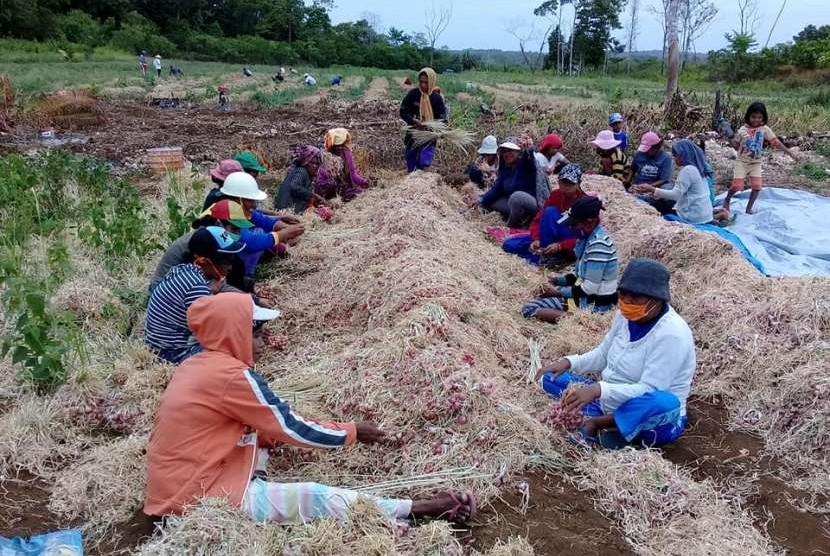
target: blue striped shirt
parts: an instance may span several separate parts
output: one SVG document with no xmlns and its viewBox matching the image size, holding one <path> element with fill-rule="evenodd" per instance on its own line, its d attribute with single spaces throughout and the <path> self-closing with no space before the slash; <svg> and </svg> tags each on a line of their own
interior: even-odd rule
<svg viewBox="0 0 830 556">
<path fill-rule="evenodd" d="M 145 328 L 145 344 L 157 350 L 186 348 L 190 343 L 191 332 L 187 320 L 187 311 L 191 304 L 202 297 L 211 295 L 206 278 L 200 269 L 195 264 L 181 264 L 173 267 L 152 291 L 148 305 Z"/>
<path fill-rule="evenodd" d="M 589 237 L 577 243 L 575 250 L 578 260 L 576 266 L 576 276 L 582 279 L 581 290 L 588 295 L 609 295 L 616 292 L 619 267 L 619 263 L 616 249 L 612 239 L 601 226 L 597 226 Z"/>
</svg>

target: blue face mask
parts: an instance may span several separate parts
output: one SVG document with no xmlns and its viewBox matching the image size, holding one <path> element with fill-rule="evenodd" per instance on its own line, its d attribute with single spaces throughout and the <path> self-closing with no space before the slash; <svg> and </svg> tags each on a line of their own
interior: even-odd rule
<svg viewBox="0 0 830 556">
<path fill-rule="evenodd" d="M 229 232 L 227 232 L 228 236 L 234 241 L 239 241 L 240 239 L 240 234 Z"/>
</svg>

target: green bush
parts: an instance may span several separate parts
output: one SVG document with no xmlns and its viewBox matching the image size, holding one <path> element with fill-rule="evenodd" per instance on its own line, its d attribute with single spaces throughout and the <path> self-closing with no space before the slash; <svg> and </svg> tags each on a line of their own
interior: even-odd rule
<svg viewBox="0 0 830 556">
<path fill-rule="evenodd" d="M 85 12 L 78 10 L 72 10 L 67 13 L 58 17 L 58 28 L 63 37 L 68 41 L 72 43 L 82 44 L 91 47 L 102 46 L 105 42 L 106 38 L 105 28 L 98 22 Z"/>
<path fill-rule="evenodd" d="M 298 58 L 292 47 L 287 44 L 270 41 L 260 37 L 252 36 L 245 36 L 234 38 L 224 38 L 206 34 L 194 33 L 187 36 L 183 43 L 179 45 L 181 50 L 191 58 L 218 60 L 226 62 L 251 65 L 256 64 L 266 64 L 295 63 Z"/>
</svg>

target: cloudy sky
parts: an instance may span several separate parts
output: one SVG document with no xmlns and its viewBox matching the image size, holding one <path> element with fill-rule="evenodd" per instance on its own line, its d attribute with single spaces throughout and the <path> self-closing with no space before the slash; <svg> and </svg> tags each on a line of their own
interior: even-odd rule
<svg viewBox="0 0 830 556">
<path fill-rule="evenodd" d="M 472 48 L 487 49 L 518 50 L 516 40 L 504 28 L 521 23 L 529 30 L 535 18 L 537 28 L 542 29 L 545 21 L 532 15 L 533 10 L 542 0 L 513 0 L 506 2 L 499 0 L 454 0 L 452 21 L 438 44 L 454 49 Z M 367 13 L 374 13 L 382 30 L 393 26 L 409 32 L 424 32 L 424 12 L 433 0 L 405 0 L 401 2 L 386 0 L 336 0 L 336 6 L 331 15 L 333 23 L 358 20 Z M 830 24 L 830 0 L 788 0 L 785 10 L 772 35 L 770 44 L 787 41 L 807 24 Z M 697 42 L 696 51 L 703 52 L 720 48 L 725 45 L 724 34 L 738 26 L 737 0 L 715 0 L 721 10 L 707 31 Z M 662 33 L 659 21 L 645 8 L 658 4 L 662 0 L 640 0 L 639 36 L 636 42 L 636 50 L 657 50 L 661 48 Z M 783 0 L 759 0 L 761 14 L 756 33 L 762 46 Z M 573 13 L 572 7 L 566 5 L 563 9 L 563 28 L 569 29 Z M 621 30 L 617 33 L 622 42 L 626 31 Z"/>
</svg>

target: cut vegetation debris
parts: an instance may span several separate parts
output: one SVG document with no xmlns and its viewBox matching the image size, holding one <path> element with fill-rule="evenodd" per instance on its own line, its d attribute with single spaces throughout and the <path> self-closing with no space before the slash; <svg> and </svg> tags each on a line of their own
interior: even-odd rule
<svg viewBox="0 0 830 556">
<path fill-rule="evenodd" d="M 438 120 L 425 122 L 426 129 L 407 127 L 407 131 L 411 134 L 415 147 L 419 148 L 433 142 L 438 141 L 445 145 L 451 146 L 461 150 L 466 154 L 468 148 L 475 144 L 475 137 L 473 133 L 469 131 L 460 129 L 451 129 L 445 122 Z"/>
<path fill-rule="evenodd" d="M 104 113 L 98 104 L 98 100 L 90 91 L 82 90 L 78 91 L 60 91 L 51 94 L 36 102 L 29 111 L 28 118 L 37 128 L 43 129 L 49 127 L 55 127 L 68 130 L 89 128 L 99 125 L 104 122 Z"/>
</svg>

